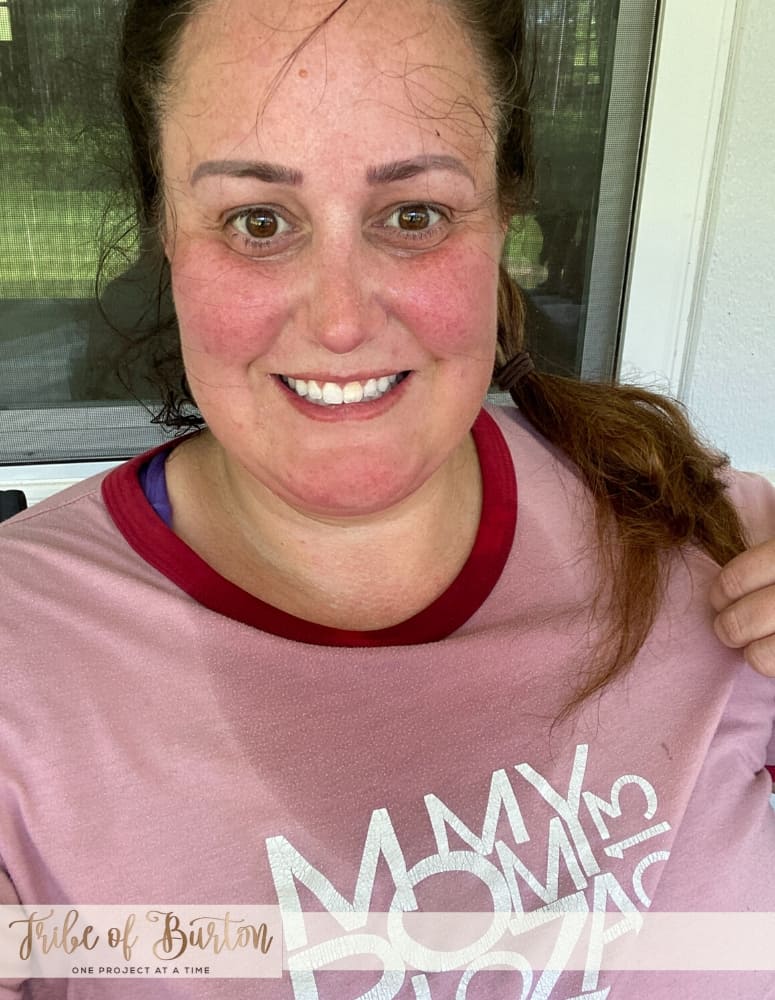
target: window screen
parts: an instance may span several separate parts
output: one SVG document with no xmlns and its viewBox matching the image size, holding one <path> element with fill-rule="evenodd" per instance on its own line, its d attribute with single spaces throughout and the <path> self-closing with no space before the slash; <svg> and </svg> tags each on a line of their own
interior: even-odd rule
<svg viewBox="0 0 775 1000">
<path fill-rule="evenodd" d="M 528 338 L 531 351 L 542 369 L 558 374 L 606 379 L 615 373 L 630 238 L 657 21 L 657 0 L 553 0 L 535 5 L 535 27 L 538 50 L 533 112 L 534 116 L 537 177 L 533 211 L 514 222 L 506 253 L 506 264 L 528 294 Z"/>
<path fill-rule="evenodd" d="M 154 395 L 146 349 L 133 349 L 133 330 L 152 330 L 158 316 L 153 268 L 135 236 L 131 216 L 121 194 L 123 140 L 113 100 L 113 73 L 121 2 L 109 0 L 0 0 L 0 203 L 4 223 L 0 229 L 0 465 L 125 458 L 164 439 L 164 432 L 152 422 Z M 538 179 L 534 202 L 526 216 L 515 221 L 507 243 L 506 264 L 529 295 L 528 325 L 531 348 L 543 369 L 576 375 L 610 375 L 615 367 L 618 326 L 656 15 L 656 0 L 529 0 L 539 50 L 534 106 Z M 103 268 L 99 307 L 94 282 L 103 248 L 113 247 Z"/>
</svg>

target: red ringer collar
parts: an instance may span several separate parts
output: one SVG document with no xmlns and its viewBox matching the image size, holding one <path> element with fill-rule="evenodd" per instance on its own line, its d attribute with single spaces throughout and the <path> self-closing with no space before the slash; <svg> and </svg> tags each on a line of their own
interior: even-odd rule
<svg viewBox="0 0 775 1000">
<path fill-rule="evenodd" d="M 482 409 L 472 430 L 482 472 L 483 500 L 481 519 L 474 546 L 463 568 L 444 593 L 423 610 L 396 626 L 368 631 L 338 629 L 309 622 L 267 604 L 225 579 L 170 530 L 148 503 L 138 480 L 139 469 L 157 452 L 174 448 L 181 440 L 166 443 L 114 469 L 102 482 L 102 496 L 113 521 L 130 546 L 146 561 L 202 605 L 219 614 L 280 637 L 315 645 L 355 647 L 415 645 L 441 640 L 459 629 L 484 603 L 500 577 L 513 544 L 517 513 L 517 491 L 514 467 L 506 442 L 493 418 Z"/>
</svg>

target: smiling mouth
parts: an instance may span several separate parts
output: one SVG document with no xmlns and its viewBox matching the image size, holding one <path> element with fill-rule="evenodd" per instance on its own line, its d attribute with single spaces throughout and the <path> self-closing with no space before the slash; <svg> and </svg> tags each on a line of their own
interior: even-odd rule
<svg viewBox="0 0 775 1000">
<path fill-rule="evenodd" d="M 352 405 L 373 402 L 387 395 L 410 375 L 409 370 L 392 375 L 369 379 L 365 381 L 352 381 L 342 385 L 337 383 L 298 379 L 282 375 L 277 376 L 281 382 L 298 396 L 320 406 L 331 406 Z"/>
</svg>

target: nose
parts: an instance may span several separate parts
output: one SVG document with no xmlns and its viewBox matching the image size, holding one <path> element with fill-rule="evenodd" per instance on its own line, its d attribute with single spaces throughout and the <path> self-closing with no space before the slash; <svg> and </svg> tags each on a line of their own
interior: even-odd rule
<svg viewBox="0 0 775 1000">
<path fill-rule="evenodd" d="M 381 312 L 373 289 L 367 262 L 363 250 L 352 246 L 320 253 L 315 261 L 308 306 L 310 334 L 322 347 L 335 354 L 347 354 L 356 350 L 375 335 L 381 324 Z"/>
</svg>

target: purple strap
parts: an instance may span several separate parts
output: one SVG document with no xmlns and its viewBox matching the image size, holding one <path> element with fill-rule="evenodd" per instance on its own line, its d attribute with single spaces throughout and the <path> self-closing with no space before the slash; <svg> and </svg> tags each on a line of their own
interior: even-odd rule
<svg viewBox="0 0 775 1000">
<path fill-rule="evenodd" d="M 172 512 L 166 484 L 165 467 L 165 461 L 168 454 L 165 450 L 156 455 L 145 465 L 140 469 L 139 480 L 146 497 L 152 507 L 167 526 L 171 528 L 172 520 Z"/>
</svg>

